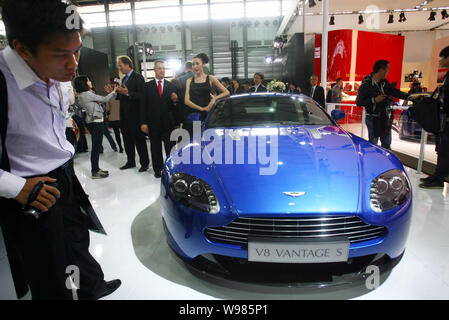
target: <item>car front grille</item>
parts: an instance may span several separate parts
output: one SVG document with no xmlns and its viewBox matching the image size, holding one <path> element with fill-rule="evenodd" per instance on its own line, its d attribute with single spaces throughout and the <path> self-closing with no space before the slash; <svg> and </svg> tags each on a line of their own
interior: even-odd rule
<svg viewBox="0 0 449 320">
<path fill-rule="evenodd" d="M 280 217 L 271 218 L 259 217 L 240 217 L 236 219 L 228 225 L 220 227 L 210 227 L 205 229 L 205 234 L 208 239 L 213 242 L 237 245 L 246 245 L 248 242 L 248 237 L 261 237 L 263 238 L 303 240 L 308 239 L 327 239 L 345 236 L 349 239 L 350 243 L 355 243 L 375 239 L 385 235 L 387 231 L 385 227 L 381 226 L 375 226 L 364 223 L 360 218 L 352 216 L 330 216 L 318 217 L 290 217 L 286 218 Z"/>
</svg>

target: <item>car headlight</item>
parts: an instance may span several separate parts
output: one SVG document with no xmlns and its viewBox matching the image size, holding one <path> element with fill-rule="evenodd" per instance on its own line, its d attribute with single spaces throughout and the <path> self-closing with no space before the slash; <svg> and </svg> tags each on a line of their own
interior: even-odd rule
<svg viewBox="0 0 449 320">
<path fill-rule="evenodd" d="M 219 212 L 220 208 L 218 200 L 214 192 L 208 183 L 196 177 L 183 173 L 174 173 L 170 179 L 169 186 L 170 194 L 179 202 L 186 206 L 194 209 L 212 214 L 216 214 Z"/>
<path fill-rule="evenodd" d="M 371 183 L 370 198 L 370 205 L 372 210 L 376 212 L 383 212 L 394 208 L 404 203 L 410 195 L 410 187 L 407 179 L 404 173 L 398 169 L 393 169 L 382 174 L 375 178 Z"/>
</svg>

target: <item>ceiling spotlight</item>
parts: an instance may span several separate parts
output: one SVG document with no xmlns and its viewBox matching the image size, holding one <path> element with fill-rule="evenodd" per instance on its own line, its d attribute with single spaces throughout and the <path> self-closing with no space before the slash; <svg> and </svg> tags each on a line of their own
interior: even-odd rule
<svg viewBox="0 0 449 320">
<path fill-rule="evenodd" d="M 275 37 L 273 44 L 273 48 L 277 49 L 281 49 L 286 45 L 287 41 L 287 35 L 283 35 Z"/>
<path fill-rule="evenodd" d="M 363 24 L 364 20 L 363 16 L 364 15 L 360 14 L 358 20 L 358 24 Z"/>
<path fill-rule="evenodd" d="M 449 17 L 449 15 L 446 10 L 445 8 L 441 13 L 442 18 L 443 20 Z"/>
<path fill-rule="evenodd" d="M 405 22 L 407 20 L 405 16 L 405 13 L 403 12 L 401 12 L 399 18 L 399 20 L 397 21 L 401 22 Z"/>
<path fill-rule="evenodd" d="M 394 17 L 393 13 L 390 13 L 389 17 L 388 24 L 390 24 L 394 22 Z"/>
<path fill-rule="evenodd" d="M 315 6 L 316 6 L 316 2 L 313 0 L 309 0 L 309 8 L 311 8 Z"/>
<path fill-rule="evenodd" d="M 335 20 L 334 16 L 331 16 L 329 24 L 331 25 L 335 25 Z"/>
<path fill-rule="evenodd" d="M 430 14 L 429 19 L 428 17 L 428 21 L 435 21 L 435 17 L 437 13 L 434 11 L 433 10 Z"/>
</svg>

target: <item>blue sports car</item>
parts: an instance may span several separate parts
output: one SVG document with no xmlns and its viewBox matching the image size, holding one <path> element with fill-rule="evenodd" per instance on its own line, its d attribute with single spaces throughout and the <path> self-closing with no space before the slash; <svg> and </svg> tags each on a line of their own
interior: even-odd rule
<svg viewBox="0 0 449 320">
<path fill-rule="evenodd" d="M 343 130 L 336 121 L 344 117 L 344 112 L 336 109 L 330 117 L 311 97 L 276 93 L 257 93 L 233 96 L 218 101 L 191 139 L 171 153 L 164 166 L 161 187 L 161 206 L 163 223 L 169 245 L 179 257 L 195 270 L 231 279 L 254 282 L 279 282 L 279 276 L 309 274 L 313 280 L 295 279 L 296 284 L 302 281 L 321 286 L 352 282 L 367 276 L 366 267 L 370 265 L 377 266 L 381 272 L 389 270 L 399 262 L 404 252 L 412 214 L 412 195 L 410 182 L 399 159 L 392 153 Z M 320 278 L 313 277 L 318 273 L 324 276 Z"/>
</svg>

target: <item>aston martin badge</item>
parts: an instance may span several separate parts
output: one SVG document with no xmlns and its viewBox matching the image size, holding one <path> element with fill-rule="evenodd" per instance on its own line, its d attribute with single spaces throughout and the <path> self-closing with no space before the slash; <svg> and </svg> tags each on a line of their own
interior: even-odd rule
<svg viewBox="0 0 449 320">
<path fill-rule="evenodd" d="M 286 195 L 293 197 L 298 197 L 302 196 L 306 194 L 306 192 L 282 192 Z"/>
</svg>

